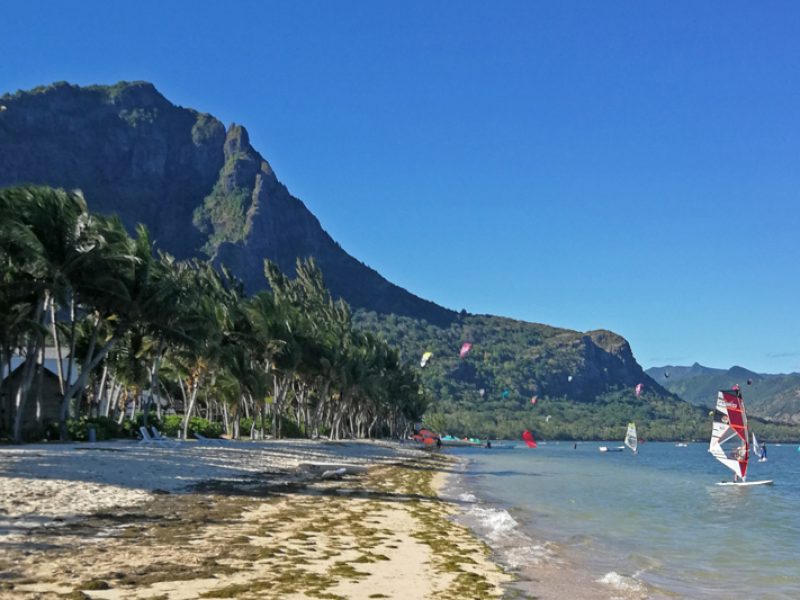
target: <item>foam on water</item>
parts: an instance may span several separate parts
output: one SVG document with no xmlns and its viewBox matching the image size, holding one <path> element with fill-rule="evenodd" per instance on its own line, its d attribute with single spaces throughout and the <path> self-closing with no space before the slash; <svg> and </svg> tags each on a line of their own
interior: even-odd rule
<svg viewBox="0 0 800 600">
<path fill-rule="evenodd" d="M 483 535 L 494 541 L 501 541 L 505 538 L 511 537 L 518 525 L 517 521 L 504 509 L 486 508 L 475 506 L 466 511 L 466 516 L 475 522 Z"/>
<path fill-rule="evenodd" d="M 646 594 L 646 586 L 639 581 L 632 577 L 622 575 L 614 571 L 612 571 L 607 573 L 602 577 L 596 580 L 597 582 L 608 586 L 616 590 L 626 592 L 633 592 L 642 595 Z"/>
<path fill-rule="evenodd" d="M 485 503 L 470 491 L 464 491 L 467 484 L 462 476 L 452 480 L 451 490 L 463 507 L 457 520 L 467 526 L 490 546 L 497 560 L 507 568 L 516 570 L 529 566 L 540 565 L 547 562 L 558 562 L 555 544 L 535 541 L 524 532 L 519 523 L 506 509 Z"/>
</svg>

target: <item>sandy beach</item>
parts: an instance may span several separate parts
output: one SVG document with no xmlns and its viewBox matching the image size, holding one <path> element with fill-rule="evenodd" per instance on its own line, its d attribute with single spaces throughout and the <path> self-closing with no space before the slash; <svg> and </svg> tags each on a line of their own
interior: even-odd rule
<svg viewBox="0 0 800 600">
<path fill-rule="evenodd" d="M 457 504 L 441 500 L 439 492 L 452 459 L 393 443 L 371 442 L 276 441 L 259 443 L 227 442 L 217 445 L 188 442 L 171 446 L 120 443 L 32 445 L 0 448 L 0 595 L 5 598 L 289 598 L 406 598 L 413 589 L 444 598 L 501 598 L 511 577 L 490 560 L 488 547 L 451 519 Z"/>
</svg>

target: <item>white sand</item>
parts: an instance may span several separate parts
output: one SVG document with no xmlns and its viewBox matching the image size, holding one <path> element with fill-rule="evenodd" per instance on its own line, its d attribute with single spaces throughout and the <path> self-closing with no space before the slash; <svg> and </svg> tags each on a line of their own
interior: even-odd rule
<svg viewBox="0 0 800 600">
<path fill-rule="evenodd" d="M 415 448 L 396 443 L 341 441 L 282 440 L 262 442 L 224 442 L 218 445 L 183 442 L 171 446 L 120 441 L 89 444 L 42 444 L 0 448 L 0 534 L 9 519 L 28 521 L 33 525 L 54 519 L 80 516 L 114 507 L 132 506 L 150 498 L 153 491 L 181 491 L 206 480 L 241 481 L 267 473 L 271 479 L 291 481 L 304 473 L 300 465 L 306 463 L 324 463 L 359 466 L 393 463 L 417 455 Z"/>
<path fill-rule="evenodd" d="M 333 597 L 363 600 L 370 598 L 407 598 L 410 590 L 425 590 L 446 598 L 460 573 L 479 576 L 486 586 L 480 598 L 500 598 L 508 576 L 488 559 L 483 545 L 465 529 L 447 520 L 456 507 L 435 497 L 444 480 L 435 476 L 430 491 L 407 492 L 421 476 L 417 469 L 392 470 L 391 465 L 428 456 L 412 446 L 381 442 L 335 442 L 291 440 L 210 445 L 186 442 L 174 447 L 148 446 L 132 442 L 36 445 L 0 448 L 0 571 L 7 569 L 7 583 L 0 582 L 0 597 L 48 599 L 80 589 L 88 581 L 99 578 L 111 583 L 110 589 L 84 590 L 86 597 L 111 600 L 126 598 L 194 598 L 219 592 L 226 597 L 249 598 L 306 599 L 323 591 Z M 307 486 L 258 498 L 201 492 L 182 494 L 207 481 L 237 482 L 235 489 L 249 489 L 248 485 L 306 482 Z M 183 497 L 190 507 L 209 502 L 223 508 L 223 513 L 172 525 L 153 518 L 146 506 L 167 506 L 167 512 L 182 511 Z M 340 466 L 377 468 L 370 474 L 329 481 L 320 480 L 321 472 Z M 115 579 L 115 573 L 136 577 L 168 567 L 176 574 L 133 585 Z M 438 549 L 423 537 L 433 522 L 444 528 L 449 550 Z M 159 504 L 159 494 L 167 493 L 178 504 Z M 468 563 L 453 569 L 453 559 L 459 556 L 470 557 Z M 177 564 L 193 569 L 188 577 L 174 570 Z M 312 583 L 317 575 L 327 583 L 316 591 Z M 124 520 L 126 508 L 144 516 Z M 214 570 L 213 564 L 226 566 L 224 571 Z M 423 473 L 438 467 L 426 464 Z"/>
</svg>

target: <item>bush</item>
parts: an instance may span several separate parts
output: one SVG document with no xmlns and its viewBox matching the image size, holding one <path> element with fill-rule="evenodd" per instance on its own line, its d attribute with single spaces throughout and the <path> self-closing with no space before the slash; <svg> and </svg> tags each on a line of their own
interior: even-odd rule
<svg viewBox="0 0 800 600">
<path fill-rule="evenodd" d="M 218 438 L 222 435 L 223 427 L 220 423 L 215 422 L 211 422 L 206 419 L 194 416 L 190 418 L 189 422 L 188 431 L 189 437 L 195 430 L 205 437 L 214 438 Z M 168 437 L 178 437 L 182 432 L 183 415 L 166 415 L 160 425 L 160 430 L 162 434 Z"/>
<path fill-rule="evenodd" d="M 100 441 L 107 440 L 124 436 L 125 432 L 113 419 L 106 417 L 81 417 L 77 419 L 69 419 L 67 422 L 67 430 L 70 439 L 74 441 L 88 441 L 90 428 L 95 429 L 96 440 Z M 58 423 L 53 423 L 55 438 L 58 439 Z"/>
</svg>

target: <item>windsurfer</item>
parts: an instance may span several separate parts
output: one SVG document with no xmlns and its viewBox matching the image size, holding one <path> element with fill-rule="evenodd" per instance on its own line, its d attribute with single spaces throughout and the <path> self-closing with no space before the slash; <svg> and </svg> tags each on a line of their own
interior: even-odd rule
<svg viewBox="0 0 800 600">
<path fill-rule="evenodd" d="M 760 458 L 763 460 L 767 460 L 767 449 L 766 444 L 762 443 L 761 448 L 761 454 Z"/>
</svg>

